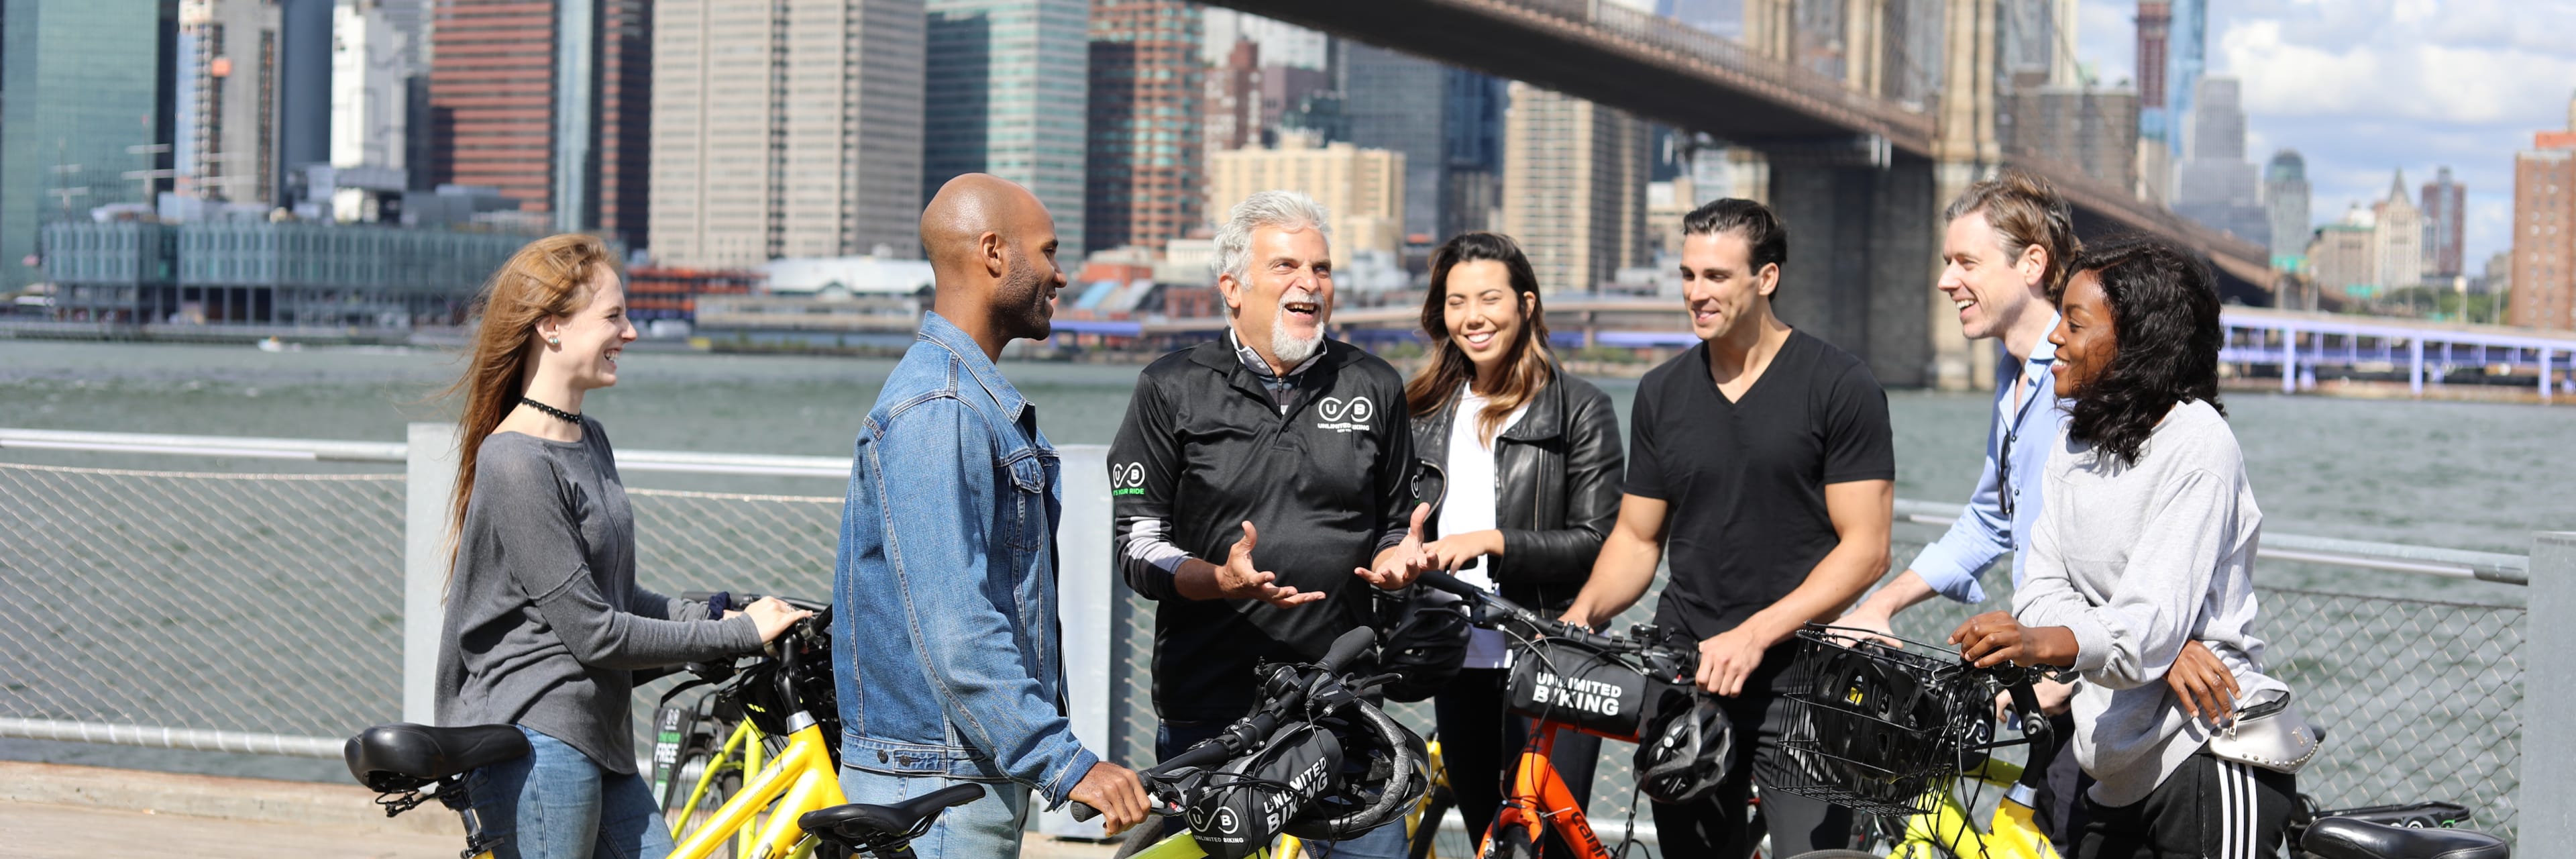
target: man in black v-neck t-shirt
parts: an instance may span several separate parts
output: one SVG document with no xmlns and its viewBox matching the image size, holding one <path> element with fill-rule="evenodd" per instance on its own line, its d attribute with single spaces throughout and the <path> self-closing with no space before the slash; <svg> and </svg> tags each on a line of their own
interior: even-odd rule
<svg viewBox="0 0 2576 859">
<path fill-rule="evenodd" d="M 1787 723 L 1778 706 L 1793 633 L 1805 622 L 1835 618 L 1887 570 L 1894 466 L 1885 395 L 1864 362 L 1831 344 L 1786 326 L 1769 308 L 1786 254 L 1786 234 L 1772 212 L 1748 200 L 1711 202 L 1685 218 L 1682 265 L 1693 329 L 1704 343 L 1649 372 L 1638 388 L 1631 423 L 1631 453 L 1620 516 L 1567 620 L 1597 627 L 1635 603 L 1651 585 L 1657 564 L 1669 554 L 1671 578 L 1656 607 L 1656 625 L 1699 642 L 1701 687 L 1720 696 L 1733 727 L 1734 757 L 1720 786 L 1687 804 L 1654 803 L 1653 811 L 1666 855 L 1738 858 L 1750 852 L 1745 809 L 1751 783 L 1773 783 L 1779 735 Z M 1776 856 L 1849 846 L 1851 814 L 1820 801 L 1766 790 L 1761 807 Z"/>
</svg>

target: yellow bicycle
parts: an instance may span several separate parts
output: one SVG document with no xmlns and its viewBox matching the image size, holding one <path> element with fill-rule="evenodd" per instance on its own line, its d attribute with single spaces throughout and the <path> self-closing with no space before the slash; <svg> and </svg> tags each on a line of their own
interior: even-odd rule
<svg viewBox="0 0 2576 859">
<path fill-rule="evenodd" d="M 758 656 L 730 672 L 717 693 L 741 708 L 726 749 L 743 763 L 704 767 L 692 786 L 673 859 L 709 859 L 731 849 L 752 857 L 800 857 L 863 854 L 889 859 L 911 856 L 907 843 L 925 831 L 940 810 L 983 796 L 982 787 L 963 785 L 892 806 L 848 804 L 840 786 L 832 738 L 839 735 L 829 654 L 829 606 L 790 599 L 792 605 L 818 612 L 766 646 Z M 371 727 L 350 739 L 344 752 L 354 777 L 376 792 L 389 817 L 433 800 L 461 815 L 467 835 L 467 856 L 488 859 L 500 840 L 483 830 L 464 777 L 476 768 L 522 757 L 531 751 L 523 734 L 513 725 L 448 727 L 396 724 Z M 754 774 L 719 794 L 718 775 L 727 769 Z M 712 809 L 699 809 L 710 795 L 724 796 Z M 767 739 L 786 738 L 771 755 Z"/>
</svg>

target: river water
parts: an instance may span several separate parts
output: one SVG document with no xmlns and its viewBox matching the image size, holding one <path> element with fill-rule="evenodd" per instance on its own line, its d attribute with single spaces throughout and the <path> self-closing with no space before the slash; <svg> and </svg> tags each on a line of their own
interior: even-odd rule
<svg viewBox="0 0 2576 859">
<path fill-rule="evenodd" d="M 2532 530 L 2575 528 L 2576 410 L 2529 405 L 2334 399 L 2239 392 L 2225 399 L 2270 531 L 2524 553 Z M 317 348 L 275 354 L 239 347 L 0 341 L 0 427 L 400 441 L 407 421 L 445 419 L 447 404 L 431 399 L 458 371 L 451 354 L 427 349 Z M 624 448 L 845 456 L 892 360 L 629 351 L 621 362 L 621 385 L 592 395 L 584 405 Z M 1891 391 L 1900 497 L 1936 501 L 1961 500 L 1973 488 L 1991 399 L 1982 394 Z M 1108 443 L 1122 418 L 1137 367 L 1006 361 L 1004 371 L 1038 407 L 1042 427 L 1058 444 Z M 832 495 L 837 488 L 813 479 L 729 479 L 722 488 Z M 1630 379 L 1597 379 L 1616 401 L 1624 425 L 1635 385 Z M 203 461 L 121 457 L 125 467 L 204 469 Z M 705 487 L 709 478 L 637 475 L 638 484 Z M 14 450 L 0 457 L 12 461 L 62 461 L 72 457 Z M 274 461 L 241 461 L 230 467 L 275 470 Z"/>
</svg>

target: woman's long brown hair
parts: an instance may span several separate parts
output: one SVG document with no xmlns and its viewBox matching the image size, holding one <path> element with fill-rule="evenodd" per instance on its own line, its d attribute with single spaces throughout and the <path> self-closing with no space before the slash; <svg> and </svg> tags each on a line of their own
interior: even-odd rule
<svg viewBox="0 0 2576 859">
<path fill-rule="evenodd" d="M 1445 320 L 1448 274 L 1460 263 L 1495 260 L 1505 266 L 1517 303 L 1525 303 L 1527 313 L 1521 331 L 1505 353 L 1501 379 L 1493 380 L 1488 402 L 1478 415 L 1479 435 L 1489 447 L 1507 417 L 1537 394 L 1552 378 L 1552 359 L 1538 283 L 1531 265 L 1513 240 L 1495 232 L 1469 232 L 1453 237 L 1436 250 L 1432 258 L 1430 286 L 1421 317 L 1422 331 L 1436 349 L 1435 357 L 1407 383 L 1405 390 L 1409 414 L 1421 418 L 1444 408 L 1460 387 L 1475 378 L 1476 366 L 1451 338 Z"/>
<path fill-rule="evenodd" d="M 462 395 L 464 402 L 459 414 L 459 463 L 450 518 L 451 559 L 461 532 L 475 482 L 479 447 L 523 397 L 524 380 L 537 335 L 534 325 L 543 318 L 573 314 L 587 304 L 591 280 L 604 270 L 613 274 L 617 269 L 604 240 L 590 234 L 562 234 L 534 240 L 515 253 L 490 277 L 476 302 L 474 333 L 467 353 L 465 374 L 442 393 L 446 398 Z"/>
</svg>

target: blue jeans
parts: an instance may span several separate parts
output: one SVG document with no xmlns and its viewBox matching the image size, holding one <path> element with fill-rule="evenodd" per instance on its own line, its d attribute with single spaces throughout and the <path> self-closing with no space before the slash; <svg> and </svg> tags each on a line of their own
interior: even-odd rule
<svg viewBox="0 0 2576 859">
<path fill-rule="evenodd" d="M 583 753 L 557 739 L 520 726 L 533 748 L 529 756 L 481 767 L 469 773 L 467 787 L 485 834 L 501 839 L 493 854 L 499 859 L 662 859 L 675 847 L 651 790 L 642 775 L 607 773 Z"/>
<path fill-rule="evenodd" d="M 920 859 L 1017 857 L 1030 810 L 1030 788 L 1014 782 L 975 782 L 986 789 L 985 798 L 943 811 L 926 834 L 909 845 Z M 844 767 L 840 772 L 840 781 L 848 802 L 885 805 L 900 802 L 966 782 L 933 775 L 896 776 Z"/>
<path fill-rule="evenodd" d="M 1350 839 L 1334 842 L 1311 843 L 1306 849 L 1306 854 L 1325 859 L 1405 859 L 1407 852 L 1405 829 L 1400 819 Z M 1223 731 L 1231 721 L 1164 721 L 1159 724 L 1156 739 L 1157 760 L 1166 760 L 1200 742 L 1214 737 Z"/>
</svg>

